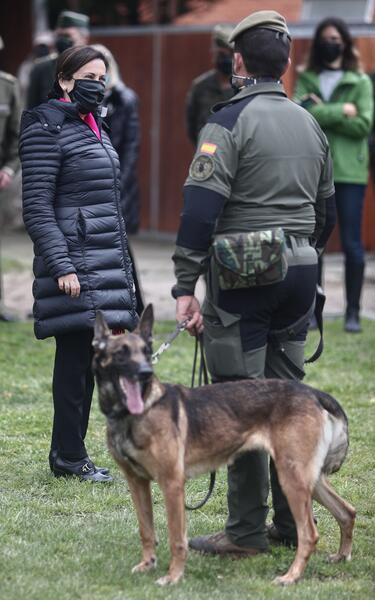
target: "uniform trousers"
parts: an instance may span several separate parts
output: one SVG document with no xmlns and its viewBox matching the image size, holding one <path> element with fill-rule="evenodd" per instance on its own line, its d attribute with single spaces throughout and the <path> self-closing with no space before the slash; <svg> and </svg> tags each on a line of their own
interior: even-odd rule
<svg viewBox="0 0 375 600">
<path fill-rule="evenodd" d="M 64 459 L 75 461 L 85 458 L 87 454 L 84 442 L 88 426 L 90 410 L 94 387 L 94 377 L 92 371 L 92 365 L 93 351 L 92 347 L 93 331 L 80 331 L 56 336 L 56 348 L 52 387 L 53 397 L 54 413 L 51 446 L 51 451 L 57 451 L 58 456 Z"/>
<path fill-rule="evenodd" d="M 260 377 L 290 379 L 296 378 L 295 374 L 282 359 L 270 341 L 270 331 L 287 327 L 306 314 L 314 301 L 317 279 L 317 258 L 315 250 L 310 247 L 297 248 L 288 248 L 288 259 L 290 263 L 286 277 L 282 282 L 266 286 L 224 291 L 215 289 L 212 275 L 208 287 L 208 310 L 203 306 L 205 322 L 205 348 L 209 367 L 214 381 Z M 269 474 L 268 454 L 263 451 L 252 451 L 244 454 L 228 469 L 228 506 L 229 514 L 226 526 L 226 533 L 230 540 L 237 545 L 265 549 L 268 545 L 265 523 L 268 512 Z M 276 471 L 271 459 L 270 471 L 275 524 L 283 536 L 296 538 L 295 524 L 284 495 L 279 484 Z M 286 354 L 303 372 L 304 348 L 307 331 L 307 324 L 303 331 L 283 344 Z M 212 304 L 217 307 L 216 322 L 212 318 Z M 231 340 L 227 331 L 234 326 Z M 231 324 L 230 316 L 239 320 Z M 239 360 L 239 350 L 244 358 Z"/>
</svg>

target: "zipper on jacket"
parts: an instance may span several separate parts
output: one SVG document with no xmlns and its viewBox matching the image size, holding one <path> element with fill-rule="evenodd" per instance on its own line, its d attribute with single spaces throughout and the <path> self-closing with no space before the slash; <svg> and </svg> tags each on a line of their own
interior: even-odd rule
<svg viewBox="0 0 375 600">
<path fill-rule="evenodd" d="M 101 139 L 100 140 L 97 138 L 101 144 L 109 158 L 110 159 L 114 175 L 115 187 L 115 201 L 118 218 L 119 222 L 120 234 L 120 238 L 123 254 L 124 266 L 126 275 L 127 275 L 131 300 L 134 314 L 136 314 L 136 303 L 134 289 L 134 284 L 133 279 L 131 274 L 130 263 L 130 259 L 127 263 L 126 259 L 127 251 L 125 251 L 124 238 L 127 240 L 126 232 L 123 227 L 124 225 L 119 201 L 118 197 L 117 174 L 115 165 L 112 157 Z M 94 136 L 96 134 L 93 132 Z M 130 285 L 133 284 L 133 287 Z"/>
</svg>

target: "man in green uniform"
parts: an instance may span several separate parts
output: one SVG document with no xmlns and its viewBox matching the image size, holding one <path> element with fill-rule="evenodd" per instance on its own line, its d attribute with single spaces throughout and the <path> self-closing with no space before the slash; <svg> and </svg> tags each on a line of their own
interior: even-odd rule
<svg viewBox="0 0 375 600">
<path fill-rule="evenodd" d="M 211 113 L 211 108 L 219 102 L 225 101 L 233 96 L 233 92 L 230 82 L 233 51 L 233 43 L 229 43 L 229 37 L 233 29 L 232 25 L 219 24 L 214 27 L 212 38 L 212 55 L 214 68 L 209 71 L 202 74 L 194 80 L 188 93 L 186 104 L 186 120 L 188 136 L 192 143 L 196 146 L 199 133 L 202 128 L 206 123 Z"/>
<path fill-rule="evenodd" d="M 174 256 L 176 283 L 171 292 L 177 300 L 177 321 L 190 318 L 188 328 L 193 335 L 204 329 L 204 342 L 208 366 L 213 381 L 261 377 L 303 379 L 304 347 L 311 308 L 314 304 L 317 276 L 316 239 L 323 246 L 333 226 L 334 218 L 326 209 L 334 206 L 334 190 L 331 160 L 327 141 L 318 124 L 309 114 L 287 98 L 280 79 L 289 64 L 290 36 L 284 17 L 273 11 L 258 11 L 237 24 L 229 40 L 234 41 L 233 78 L 239 92 L 232 99 L 219 105 L 200 134 L 196 151 L 184 189 L 184 205 Z M 228 469 L 228 519 L 224 532 L 191 540 L 190 547 L 208 553 L 251 555 L 267 550 L 270 533 L 288 545 L 296 542 L 295 523 L 278 482 L 276 472 L 271 460 L 271 481 L 274 511 L 273 527 L 267 531 L 268 459 L 264 451 L 247 452 Z M 197 279 L 203 272 L 207 277 L 207 289 L 202 311 L 194 293 Z"/>
<path fill-rule="evenodd" d="M 10 186 L 13 180 L 14 176 L 20 165 L 18 155 L 18 146 L 20 115 L 20 102 L 18 86 L 16 78 L 6 72 L 0 71 L 0 207 L 4 190 Z M 0 320 L 4 321 L 13 320 L 12 316 L 4 309 L 3 304 L 1 265 L 0 266 Z M 0 49 L 4 46 L 0 37 Z"/>
<path fill-rule="evenodd" d="M 27 108 L 32 108 L 47 100 L 55 78 L 56 61 L 59 53 L 70 47 L 88 44 L 89 34 L 89 16 L 71 11 L 63 11 L 58 16 L 55 33 L 55 45 L 56 51 L 38 60 L 30 73 L 30 81 L 27 93 Z"/>
</svg>

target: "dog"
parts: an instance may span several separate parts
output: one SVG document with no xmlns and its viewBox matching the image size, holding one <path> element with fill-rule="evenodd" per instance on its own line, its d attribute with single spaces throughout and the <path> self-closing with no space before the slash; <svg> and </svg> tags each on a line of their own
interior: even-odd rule
<svg viewBox="0 0 375 600">
<path fill-rule="evenodd" d="M 288 571 L 273 581 L 283 585 L 295 583 L 301 576 L 318 540 L 318 535 L 312 512 L 312 498 L 327 508 L 338 522 L 341 533 L 339 550 L 330 561 L 350 560 L 351 556 L 355 509 L 334 492 L 326 477 L 340 468 L 348 451 L 348 422 L 343 409 L 332 396 L 296 381 L 258 379 L 219 383 L 192 388 L 159 382 L 151 367 L 153 314 L 152 305 L 147 305 L 135 332 L 113 336 L 99 311 L 96 317 L 93 367 L 98 387 L 100 408 L 107 418 L 107 438 L 110 451 L 126 477 L 137 514 L 143 553 L 141 561 L 131 572 L 145 572 L 156 566 L 155 543 L 150 482 L 155 480 L 164 494 L 168 525 L 171 558 L 168 574 L 157 581 L 160 585 L 178 582 L 183 575 L 187 554 L 187 540 L 185 526 L 184 485 L 187 479 L 231 463 L 242 453 L 254 449 L 265 449 L 274 460 L 280 482 L 297 525 L 298 546 L 294 560 Z"/>
</svg>

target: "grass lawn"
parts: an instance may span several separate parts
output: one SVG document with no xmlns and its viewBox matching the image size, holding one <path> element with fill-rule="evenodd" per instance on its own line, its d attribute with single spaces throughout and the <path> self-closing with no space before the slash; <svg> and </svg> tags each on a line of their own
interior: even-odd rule
<svg viewBox="0 0 375 600">
<path fill-rule="evenodd" d="M 356 335 L 343 334 L 340 320 L 326 323 L 325 339 L 326 349 L 320 361 L 308 367 L 306 382 L 333 394 L 339 399 L 349 416 L 351 443 L 349 455 L 340 472 L 332 477 L 336 490 L 356 507 L 357 515 L 352 562 L 334 565 L 326 563 L 327 555 L 338 548 L 338 527 L 331 516 L 320 506 L 315 507 L 320 535 L 317 552 L 311 559 L 302 583 L 282 590 L 270 582 L 277 575 L 285 572 L 293 557 L 293 551 L 277 547 L 266 555 L 238 561 L 189 554 L 184 581 L 174 587 L 160 588 L 153 582 L 166 572 L 169 558 L 166 525 L 163 502 L 158 487 L 154 487 L 154 511 L 159 540 L 157 571 L 144 575 L 130 575 L 131 568 L 140 558 L 137 522 L 126 485 L 105 446 L 105 423 L 95 398 L 87 441 L 90 454 L 97 464 L 110 466 L 115 479 L 112 485 L 96 485 L 52 478 L 47 465 L 51 415 L 50 385 L 54 345 L 52 340 L 34 341 L 31 323 L 0 325 L 0 600 L 92 600 L 203 599 L 290 598 L 307 600 L 318 599 L 375 598 L 375 565 L 374 552 L 375 530 L 375 435 L 374 431 L 375 387 L 375 322 L 364 321 L 364 334 Z M 218 531 L 224 525 L 226 514 L 226 479 L 224 470 L 219 473 L 214 496 L 204 508 L 188 515 L 189 536 Z M 157 371 L 161 379 L 189 384 L 193 350 L 192 339 L 183 333 L 159 362 Z M 188 503 L 196 502 L 207 490 L 208 476 L 187 484 Z M 156 329 L 155 349 L 173 327 L 173 323 L 160 323 Z"/>
</svg>

